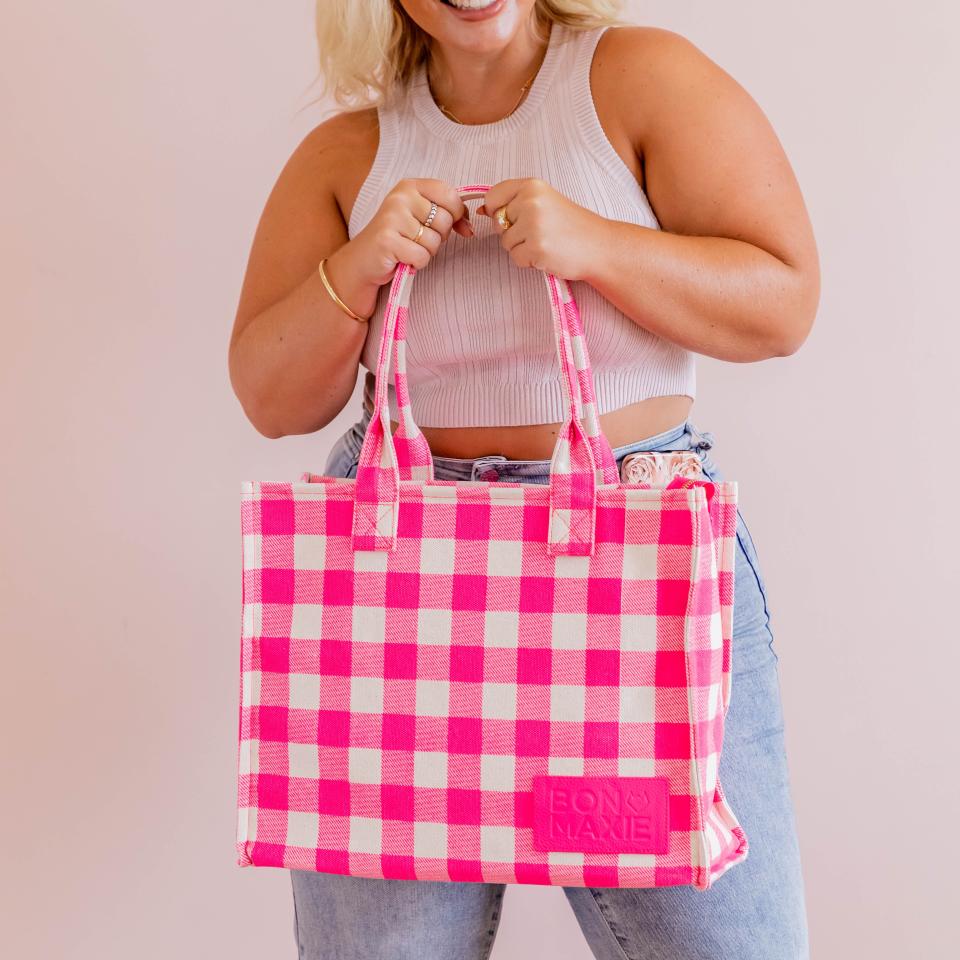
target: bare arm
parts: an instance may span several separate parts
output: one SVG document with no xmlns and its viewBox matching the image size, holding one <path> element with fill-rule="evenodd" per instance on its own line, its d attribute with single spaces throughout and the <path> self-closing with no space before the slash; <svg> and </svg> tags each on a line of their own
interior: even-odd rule
<svg viewBox="0 0 960 960">
<path fill-rule="evenodd" d="M 354 390 L 368 325 L 351 318 L 333 302 L 323 285 L 316 266 L 327 256 L 326 275 L 340 298 L 362 318 L 372 315 L 380 286 L 390 279 L 399 259 L 422 269 L 454 226 L 454 215 L 466 218 L 467 210 L 453 188 L 431 180 L 403 181 L 395 186 L 367 226 L 350 241 L 340 199 L 349 192 L 351 204 L 375 155 L 377 143 L 376 113 L 372 111 L 334 116 L 307 136 L 287 162 L 267 201 L 254 238 L 229 347 L 228 365 L 232 387 L 252 424 L 266 437 L 310 433 L 322 428 L 342 410 Z M 415 245 L 409 238 L 429 212 L 431 198 L 441 205 L 436 220 Z M 470 225 L 457 219 L 456 231 L 467 234 Z"/>
<path fill-rule="evenodd" d="M 778 139 L 758 105 L 734 79 L 680 35 L 657 28 L 624 28 L 610 31 L 601 41 L 593 71 L 596 96 L 619 114 L 612 123 L 627 131 L 645 170 L 646 190 L 663 230 L 604 219 L 593 231 L 594 253 L 582 276 L 625 313 L 648 330 L 697 352 L 729 361 L 750 361 L 794 353 L 805 340 L 815 318 L 820 292 L 819 263 L 813 232 L 799 187 Z"/>
<path fill-rule="evenodd" d="M 338 252 L 347 242 L 347 229 L 333 189 L 341 165 L 338 139 L 346 136 L 362 150 L 363 133 L 355 118 L 336 117 L 317 128 L 300 144 L 283 169 L 265 205 L 253 241 L 229 347 L 229 369 L 232 386 L 251 423 L 268 438 L 318 430 L 336 416 L 354 390 L 367 325 L 350 319 L 330 300 L 316 269 L 323 256 L 330 256 L 328 275 L 341 297 L 362 317 L 372 311 L 375 292 L 351 281 L 353 273 L 343 271 Z M 373 150 L 376 146 L 376 128 L 373 120 Z"/>
</svg>

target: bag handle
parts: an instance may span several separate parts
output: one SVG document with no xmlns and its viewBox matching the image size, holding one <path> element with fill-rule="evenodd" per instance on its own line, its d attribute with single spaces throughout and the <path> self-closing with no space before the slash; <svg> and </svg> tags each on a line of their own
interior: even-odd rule
<svg viewBox="0 0 960 960">
<path fill-rule="evenodd" d="M 411 264 L 398 263 L 389 293 L 377 364 L 373 412 L 362 444 L 357 470 L 352 539 L 354 549 L 390 550 L 395 543 L 401 481 L 429 482 L 433 480 L 433 459 L 428 443 L 413 418 L 406 374 L 406 330 L 410 290 L 416 270 Z M 597 486 L 618 486 L 620 481 L 615 458 L 599 423 L 591 366 L 578 309 L 566 280 L 544 271 L 567 410 L 559 432 L 550 467 L 550 517 L 547 546 L 549 553 L 583 555 L 592 553 L 595 522 L 595 495 Z M 387 387 L 391 358 L 396 353 L 395 379 L 398 413 L 398 430 L 391 435 Z M 463 200 L 483 198 L 490 186 L 472 183 L 457 188 Z"/>
</svg>

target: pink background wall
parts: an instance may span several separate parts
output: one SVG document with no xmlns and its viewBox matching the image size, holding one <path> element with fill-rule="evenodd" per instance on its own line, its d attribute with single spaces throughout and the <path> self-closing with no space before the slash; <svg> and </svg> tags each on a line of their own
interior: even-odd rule
<svg viewBox="0 0 960 960">
<path fill-rule="evenodd" d="M 359 393 L 338 420 L 318 435 L 267 441 L 246 421 L 229 385 L 225 352 L 248 247 L 266 193 L 296 142 L 326 114 L 308 103 L 314 71 L 311 4 L 215 0 L 158 4 L 33 2 L 6 4 L 2 46 L 3 332 L 0 408 L 4 423 L 2 763 L 4 943 L 19 958 L 293 957 L 290 876 L 284 871 L 243 871 L 234 865 L 235 750 L 240 616 L 239 480 L 292 478 L 323 465 L 328 447 L 359 411 Z M 716 462 L 741 484 L 742 509 L 752 529 L 768 581 L 816 957 L 942 957 L 953 947 L 957 846 L 956 712 L 958 536 L 955 484 L 958 462 L 956 243 L 957 221 L 956 9 L 943 0 L 912 7 L 871 3 L 650 2 L 633 6 L 640 20 L 683 32 L 741 81 L 768 113 L 796 168 L 817 232 L 823 263 L 823 302 L 814 331 L 798 355 L 739 366 L 701 358 L 695 423 L 717 435 Z M 585 959 L 589 954 L 559 890 L 524 887 L 510 890 L 495 956 Z M 834 474 L 815 457 L 836 456 Z"/>
</svg>

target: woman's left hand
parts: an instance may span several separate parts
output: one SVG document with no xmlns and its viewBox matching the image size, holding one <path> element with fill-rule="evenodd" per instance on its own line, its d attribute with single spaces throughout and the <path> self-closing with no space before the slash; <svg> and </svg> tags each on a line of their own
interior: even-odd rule
<svg viewBox="0 0 960 960">
<path fill-rule="evenodd" d="M 554 189 L 549 183 L 537 178 L 507 179 L 493 186 L 484 197 L 484 203 L 476 212 L 490 216 L 504 248 L 519 267 L 531 267 L 571 280 L 582 279 L 589 274 L 591 265 L 602 248 L 603 228 L 607 221 L 595 212 L 578 205 Z M 507 218 L 513 225 L 506 229 L 499 224 L 495 215 L 500 207 L 505 207 Z"/>
</svg>

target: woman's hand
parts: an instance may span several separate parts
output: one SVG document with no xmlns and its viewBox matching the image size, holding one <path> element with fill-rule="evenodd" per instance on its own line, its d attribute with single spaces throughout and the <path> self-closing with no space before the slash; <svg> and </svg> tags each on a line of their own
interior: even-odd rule
<svg viewBox="0 0 960 960">
<path fill-rule="evenodd" d="M 354 272 L 360 283 L 378 287 L 389 282 L 399 262 L 405 262 L 420 270 L 427 265 L 453 230 L 465 237 L 472 236 L 474 232 L 468 220 L 469 212 L 453 186 L 437 179 L 405 179 L 398 182 L 384 198 L 379 208 L 369 222 L 337 255 L 341 270 Z M 437 204 L 437 212 L 430 226 L 425 228 L 418 241 L 412 240 L 430 214 L 432 201 Z"/>
<path fill-rule="evenodd" d="M 502 244 L 519 267 L 532 267 L 571 280 L 581 279 L 590 272 L 590 265 L 602 249 L 606 219 L 570 200 L 540 178 L 506 179 L 490 188 L 477 212 L 491 217 Z M 500 207 L 505 207 L 507 216 L 512 225 L 505 230 L 498 222 L 495 215 Z"/>
</svg>

